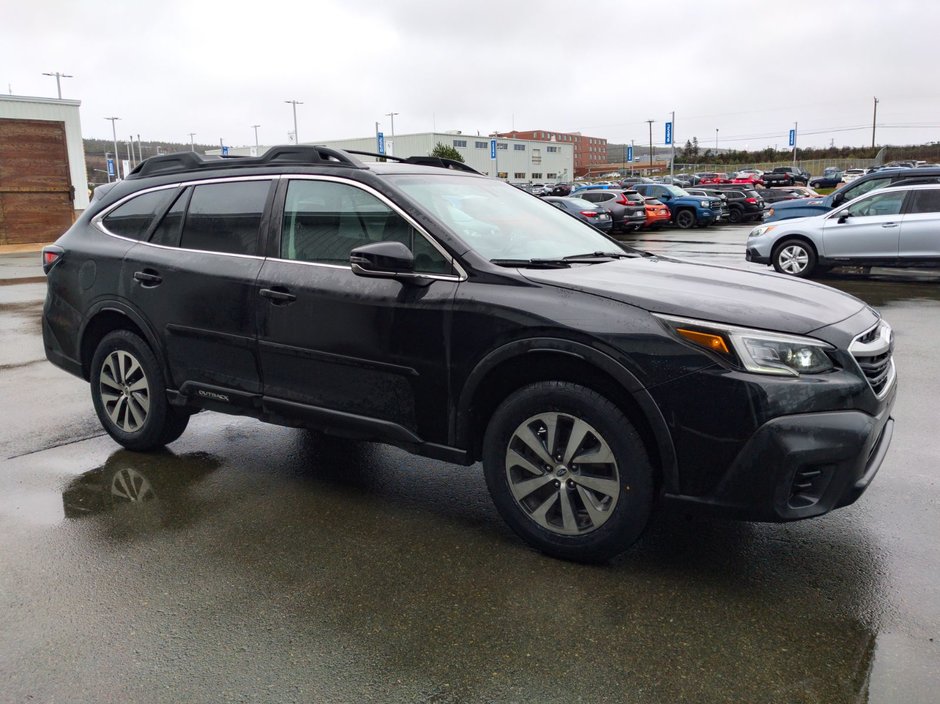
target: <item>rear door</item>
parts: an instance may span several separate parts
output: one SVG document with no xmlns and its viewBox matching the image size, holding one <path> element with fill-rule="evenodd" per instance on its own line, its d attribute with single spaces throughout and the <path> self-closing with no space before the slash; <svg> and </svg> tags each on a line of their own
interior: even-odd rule
<svg viewBox="0 0 940 704">
<path fill-rule="evenodd" d="M 940 258 L 940 188 L 930 188 L 911 191 L 909 206 L 901 225 L 899 255 L 902 260 L 915 259 Z"/>
<path fill-rule="evenodd" d="M 849 206 L 829 215 L 824 221 L 824 256 L 834 258 L 840 257 L 886 261 L 894 260 L 898 256 L 903 207 L 907 191 L 902 191 L 874 192 Z M 841 216 L 848 214 L 848 218 L 839 223 Z"/>
<path fill-rule="evenodd" d="M 173 385 L 185 393 L 206 399 L 249 406 L 261 390 L 256 344 L 256 281 L 262 262 L 259 238 L 266 205 L 273 196 L 273 180 L 268 177 L 246 177 L 194 184 L 183 188 L 147 241 L 137 244 L 125 257 L 122 274 L 130 302 L 145 316 L 163 342 Z"/>
</svg>

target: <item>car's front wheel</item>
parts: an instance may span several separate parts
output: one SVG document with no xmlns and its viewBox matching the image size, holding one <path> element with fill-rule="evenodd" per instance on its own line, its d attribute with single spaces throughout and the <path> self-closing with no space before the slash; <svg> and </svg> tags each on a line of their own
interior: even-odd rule
<svg viewBox="0 0 940 704">
<path fill-rule="evenodd" d="M 690 229 L 695 225 L 696 221 L 695 213 L 691 210 L 680 210 L 675 216 L 675 224 L 682 229 Z"/>
<path fill-rule="evenodd" d="M 133 332 L 126 330 L 117 330 L 106 335 L 100 342 L 92 359 L 90 381 L 93 404 L 102 426 L 114 440 L 130 450 L 151 450 L 174 441 L 184 432 L 189 420 L 189 415 L 170 406 L 166 397 L 166 386 L 162 370 L 154 354 L 146 342 Z"/>
<path fill-rule="evenodd" d="M 566 382 L 540 382 L 520 389 L 503 402 L 492 416 L 485 434 L 483 463 L 487 484 L 495 505 L 510 527 L 530 545 L 554 557 L 588 562 L 605 561 L 626 550 L 643 532 L 651 514 L 654 496 L 653 470 L 642 440 L 623 412 L 610 400 L 589 388 Z"/>
<path fill-rule="evenodd" d="M 802 240 L 790 239 L 782 242 L 773 250 L 772 263 L 777 272 L 803 278 L 810 276 L 815 268 L 816 264 L 816 254 L 812 247 Z"/>
</svg>

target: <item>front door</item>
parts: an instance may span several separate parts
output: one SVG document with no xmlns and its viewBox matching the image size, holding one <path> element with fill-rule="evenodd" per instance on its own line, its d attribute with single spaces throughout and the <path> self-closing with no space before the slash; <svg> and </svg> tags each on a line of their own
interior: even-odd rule
<svg viewBox="0 0 940 704">
<path fill-rule="evenodd" d="M 901 260 L 935 259 L 940 258 L 940 187 L 912 190 L 910 204 L 901 226 L 900 245 L 900 256 Z"/>
<path fill-rule="evenodd" d="M 359 184 L 329 177 L 285 179 L 278 254 L 265 260 L 255 292 L 259 313 L 259 349 L 264 385 L 265 404 L 283 412 L 283 400 L 295 405 L 298 413 L 315 409 L 344 414 L 351 423 L 367 418 L 372 425 L 391 424 L 409 429 L 426 441 L 446 442 L 448 387 L 448 346 L 452 303 L 459 281 L 449 257 L 383 196 Z M 364 244 L 389 240 L 404 242 L 414 253 L 416 271 L 428 274 L 430 279 L 421 283 L 358 276 L 350 270 L 349 251 Z"/>
<path fill-rule="evenodd" d="M 904 200 L 907 192 L 899 191 L 876 192 L 828 216 L 824 225 L 824 255 L 828 258 L 838 258 L 842 257 L 863 260 L 891 261 L 897 258 Z"/>
</svg>

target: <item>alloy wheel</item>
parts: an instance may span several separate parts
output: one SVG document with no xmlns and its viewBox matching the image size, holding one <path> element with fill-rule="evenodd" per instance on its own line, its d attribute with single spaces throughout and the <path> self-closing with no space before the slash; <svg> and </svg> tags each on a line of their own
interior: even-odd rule
<svg viewBox="0 0 940 704">
<path fill-rule="evenodd" d="M 610 447 L 599 431 L 583 420 L 572 415 L 558 412 L 549 412 L 532 416 L 520 424 L 511 436 L 506 451 L 505 468 L 509 489 L 516 502 L 530 519 L 543 528 L 559 535 L 584 535 L 602 526 L 612 515 L 620 496 L 620 480 L 618 466 Z"/>
<path fill-rule="evenodd" d="M 778 257 L 781 269 L 787 273 L 796 275 L 802 273 L 807 267 L 809 263 L 809 254 L 805 248 L 799 245 L 789 245 L 782 249 Z"/>
<path fill-rule="evenodd" d="M 109 354 L 102 365 L 99 377 L 99 391 L 105 411 L 113 424 L 118 428 L 129 433 L 140 430 L 145 423 L 150 410 L 151 393 L 147 377 L 139 361 L 130 353 L 125 350 L 115 350 Z"/>
</svg>

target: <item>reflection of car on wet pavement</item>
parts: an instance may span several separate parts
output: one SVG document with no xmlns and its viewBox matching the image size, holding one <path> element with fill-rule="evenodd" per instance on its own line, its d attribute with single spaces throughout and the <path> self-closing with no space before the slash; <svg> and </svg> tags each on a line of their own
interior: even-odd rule
<svg viewBox="0 0 940 704">
<path fill-rule="evenodd" d="M 49 282 L 42 327 L 46 354 L 53 363 L 90 382 L 97 417 L 111 437 L 129 449 L 152 450 L 178 439 L 195 411 L 207 409 L 396 445 L 415 453 L 466 465 L 482 460 L 488 489 L 500 514 L 523 539 L 551 555 L 580 560 L 604 560 L 623 551 L 641 535 L 659 501 L 666 499 L 752 520 L 787 521 L 817 516 L 853 502 L 870 484 L 890 445 L 895 387 L 891 329 L 872 308 L 840 292 L 789 278 L 663 259 L 624 246 L 542 200 L 455 163 L 423 158 L 368 164 L 348 153 L 323 147 L 286 145 L 257 158 L 211 159 L 189 152 L 150 159 L 88 209 L 70 230 L 43 254 Z M 154 479 L 137 466 L 102 483 L 110 500 L 161 492 Z M 680 227 L 686 199 L 710 222 L 719 214 L 721 200 L 688 196 L 674 187 L 646 183 L 637 190 L 666 189 Z"/>
<path fill-rule="evenodd" d="M 183 496 L 190 487 L 219 466 L 219 460 L 205 453 L 191 453 L 179 456 L 168 453 L 143 455 L 120 450 L 110 456 L 104 465 L 79 475 L 63 490 L 62 497 L 65 515 L 69 518 L 108 511 L 123 504 L 137 504 L 156 501 L 166 502 L 171 508 L 180 503 Z"/>
</svg>

